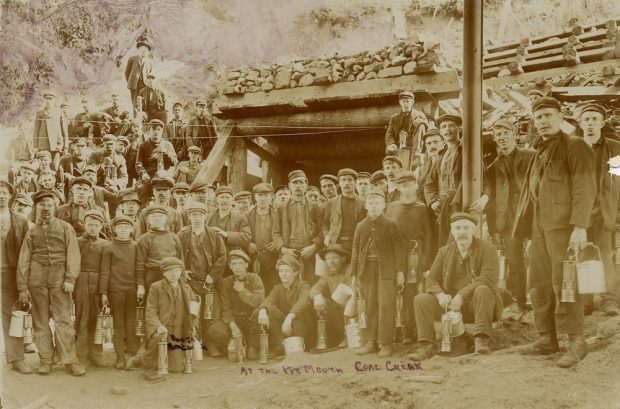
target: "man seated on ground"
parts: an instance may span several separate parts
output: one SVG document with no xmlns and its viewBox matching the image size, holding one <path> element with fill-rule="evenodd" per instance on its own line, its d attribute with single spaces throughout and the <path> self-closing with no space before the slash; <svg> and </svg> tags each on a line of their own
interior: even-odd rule
<svg viewBox="0 0 620 409">
<path fill-rule="evenodd" d="M 501 316 L 502 304 L 497 290 L 498 274 L 498 257 L 495 247 L 489 242 L 474 237 L 477 221 L 476 216 L 466 213 L 454 213 L 451 217 L 451 231 L 454 241 L 440 248 L 431 268 L 427 282 L 426 293 L 417 295 L 414 299 L 414 307 L 418 338 L 420 345 L 416 351 L 409 355 L 410 359 L 418 361 L 430 358 L 437 353 L 434 321 L 440 320 L 443 313 L 448 309 L 462 313 L 464 322 L 474 321 L 475 352 L 485 354 L 490 352 L 488 341 L 492 326 L 492 322 Z"/>
<path fill-rule="evenodd" d="M 328 348 L 336 345 L 340 348 L 346 348 L 347 344 L 344 332 L 344 305 L 340 305 L 331 299 L 331 294 L 335 291 L 339 284 L 343 284 L 352 287 L 351 278 L 347 266 L 350 260 L 350 253 L 340 244 L 332 244 L 318 252 L 320 256 L 325 262 L 326 268 L 326 272 L 312 287 L 310 291 L 310 299 L 313 300 L 313 306 L 318 315 L 322 315 L 326 321 L 326 340 Z"/>
</svg>

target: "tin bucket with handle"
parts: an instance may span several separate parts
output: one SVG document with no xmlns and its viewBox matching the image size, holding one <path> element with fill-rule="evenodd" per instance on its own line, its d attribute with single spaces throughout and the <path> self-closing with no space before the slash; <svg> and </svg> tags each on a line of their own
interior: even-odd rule
<svg viewBox="0 0 620 409">
<path fill-rule="evenodd" d="M 288 337 L 284 339 L 282 343 L 283 343 L 285 351 L 286 356 L 294 353 L 301 352 L 305 351 L 305 344 L 303 338 L 298 336 L 291 336 L 293 337 Z"/>
<path fill-rule="evenodd" d="M 577 276 L 578 290 L 579 294 L 586 294 L 605 293 L 606 289 L 604 268 L 599 248 L 592 243 L 587 243 L 586 246 L 579 251 L 577 257 Z M 594 256 L 587 257 L 590 259 L 584 259 L 583 255 L 584 249 L 591 249 L 595 250 Z"/>
<path fill-rule="evenodd" d="M 354 290 L 350 287 L 340 282 L 332 294 L 331 297 L 333 301 L 340 305 L 344 305 L 354 294 Z"/>
<path fill-rule="evenodd" d="M 16 310 L 15 308 L 19 302 L 18 300 L 13 306 L 13 310 L 11 314 L 11 318 L 9 330 L 9 336 L 13 337 L 22 338 L 24 335 L 24 322 L 25 316 L 29 314 L 30 308 L 30 304 L 28 304 L 28 311 Z"/>
<path fill-rule="evenodd" d="M 353 322 L 345 326 L 345 330 L 347 339 L 347 343 L 349 348 L 357 348 L 361 347 L 361 337 L 360 330 L 356 322 Z"/>
</svg>

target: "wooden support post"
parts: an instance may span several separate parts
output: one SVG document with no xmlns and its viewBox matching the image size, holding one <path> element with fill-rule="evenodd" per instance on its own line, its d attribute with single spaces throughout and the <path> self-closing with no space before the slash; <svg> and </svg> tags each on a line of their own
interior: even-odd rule
<svg viewBox="0 0 620 409">
<path fill-rule="evenodd" d="M 227 121 L 220 133 L 214 146 L 208 156 L 203 162 L 195 180 L 207 183 L 208 184 L 213 184 L 219 174 L 221 169 L 232 150 L 233 146 L 233 140 L 230 136 L 234 128 L 232 125 L 231 121 Z"/>
<path fill-rule="evenodd" d="M 235 191 L 240 191 L 245 189 L 245 181 L 247 173 L 247 150 L 244 138 L 236 138 L 234 142 L 230 158 L 230 165 L 228 179 L 230 187 Z"/>
<path fill-rule="evenodd" d="M 269 183 L 269 171 L 270 169 L 269 162 L 261 158 L 262 181 L 262 182 Z"/>
</svg>

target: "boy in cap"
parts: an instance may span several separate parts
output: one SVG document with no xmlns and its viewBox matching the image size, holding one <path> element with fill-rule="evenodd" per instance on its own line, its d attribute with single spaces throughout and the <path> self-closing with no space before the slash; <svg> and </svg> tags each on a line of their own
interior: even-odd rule
<svg viewBox="0 0 620 409">
<path fill-rule="evenodd" d="M 29 226 L 34 226 L 34 223 L 31 222 L 31 214 L 34 206 L 32 198 L 29 194 L 19 193 L 14 196 L 13 202 L 11 207 L 11 211 L 16 214 L 19 215 L 28 220 Z"/>
<path fill-rule="evenodd" d="M 344 310 L 344 306 L 338 304 L 332 300 L 331 296 L 339 285 L 343 284 L 349 287 L 353 284 L 347 266 L 349 262 L 351 254 L 340 244 L 335 243 L 330 245 L 319 251 L 319 255 L 326 265 L 326 273 L 314 284 L 310 290 L 309 297 L 313 302 L 313 306 L 317 314 L 325 317 L 326 323 L 326 339 L 328 348 L 336 346 L 344 349 L 347 345 L 346 338 L 344 338 L 344 327 L 345 321 Z"/>
<path fill-rule="evenodd" d="M 367 328 L 362 330 L 366 344 L 355 352 L 360 355 L 379 351 L 379 357 L 389 357 L 392 353 L 392 349 L 395 313 L 395 294 L 396 286 L 404 286 L 404 274 L 406 261 L 404 247 L 398 225 L 392 220 L 386 217 L 383 212 L 386 206 L 385 194 L 381 191 L 371 190 L 364 201 L 368 216 L 357 225 L 354 236 L 351 263 L 351 274 L 355 280 L 355 285 L 366 301 Z"/>
<path fill-rule="evenodd" d="M 400 199 L 387 205 L 386 216 L 396 222 L 400 230 L 406 254 L 417 253 L 417 265 L 406 265 L 407 278 L 402 293 L 404 302 L 403 309 L 403 315 L 405 329 L 402 344 L 412 343 L 415 339 L 414 335 L 415 329 L 413 305 L 413 299 L 417 292 L 423 288 L 423 272 L 427 271 L 432 261 L 431 244 L 431 227 L 428 208 L 418 200 L 418 187 L 416 175 L 413 171 L 402 171 L 396 182 L 400 193 Z M 414 269 L 417 277 L 413 281 L 408 273 Z"/>
<path fill-rule="evenodd" d="M 235 194 L 233 198 L 235 203 L 236 210 L 242 214 L 247 216 L 247 214 L 252 206 L 251 193 L 247 191 L 240 191 Z"/>
<path fill-rule="evenodd" d="M 154 283 L 148 295 L 145 309 L 146 332 L 148 338 L 147 347 L 142 359 L 142 364 L 145 371 L 145 378 L 150 381 L 165 379 L 162 375 L 158 375 L 156 370 L 158 362 L 158 343 L 162 338 L 168 341 L 169 372 L 181 372 L 183 368 L 183 360 L 186 348 L 191 347 L 191 339 L 195 334 L 195 323 L 196 317 L 190 313 L 190 302 L 199 302 L 199 298 L 185 281 L 180 279 L 184 269 L 183 261 L 174 257 L 167 257 L 160 261 L 159 267 L 163 273 L 164 278 Z"/>
<path fill-rule="evenodd" d="M 103 149 L 93 152 L 89 159 L 89 163 L 98 166 L 98 174 L 96 184 L 112 191 L 118 191 L 126 188 L 128 183 L 128 174 L 126 161 L 124 157 L 116 151 L 117 141 L 117 137 L 112 134 L 106 134 L 103 138 Z"/>
<path fill-rule="evenodd" d="M 119 205 L 122 215 L 123 215 L 131 219 L 134 225 L 134 230 L 133 235 L 135 238 L 135 230 L 139 221 L 138 216 L 138 212 L 140 208 L 141 203 L 136 193 L 127 193 L 122 196 L 121 202 L 120 200 Z"/>
<path fill-rule="evenodd" d="M 236 210 L 232 208 L 233 198 L 233 192 L 231 188 L 227 186 L 219 186 L 215 193 L 215 200 L 217 205 L 217 209 L 214 213 L 210 215 L 207 221 L 207 225 L 211 227 L 223 238 L 228 250 L 240 248 L 247 251 L 251 238 L 251 231 L 246 217 Z"/>
<path fill-rule="evenodd" d="M 38 182 L 39 187 L 43 190 L 48 190 L 52 191 L 55 195 L 56 204 L 57 206 L 61 205 L 64 201 L 64 196 L 62 192 L 56 188 L 55 183 L 55 174 L 51 169 L 47 169 L 39 173 Z"/>
<path fill-rule="evenodd" d="M 183 251 L 179 237 L 168 229 L 167 214 L 166 208 L 160 205 L 152 205 L 144 210 L 146 221 L 149 226 L 149 230 L 137 239 L 136 268 L 137 294 L 138 298 L 145 298 L 148 294 L 150 285 L 163 277 L 159 267 L 162 260 L 168 257 L 174 257 L 183 258 Z"/>
<path fill-rule="evenodd" d="M 359 172 L 357 180 L 355 185 L 356 189 L 357 195 L 363 200 L 370 189 L 371 185 L 370 181 L 371 175 L 367 172 Z"/>
<path fill-rule="evenodd" d="M 209 337 L 208 328 L 219 318 L 220 312 L 219 282 L 225 272 L 226 266 L 226 248 L 223 238 L 211 227 L 206 226 L 207 210 L 202 203 L 191 203 L 185 211 L 190 225 L 182 229 L 178 234 L 181 244 L 184 257 L 186 261 L 186 268 L 189 272 L 188 277 L 188 283 L 197 294 L 204 300 L 206 291 L 209 290 L 213 293 L 212 318 L 208 320 L 204 318 L 205 303 L 202 304 L 199 322 L 200 323 L 202 343 L 208 346 L 209 356 L 219 356 L 219 352 L 216 346 Z"/>
<path fill-rule="evenodd" d="M 174 181 L 170 178 L 158 177 L 154 177 L 151 181 L 154 203 L 165 208 L 167 216 L 167 226 L 169 231 L 176 233 L 182 228 L 183 224 L 181 214 L 174 208 L 169 205 L 171 200 L 171 191 L 174 185 Z M 140 214 L 136 236 L 139 237 L 149 230 L 150 227 L 147 223 L 147 219 L 143 210 Z"/>
<path fill-rule="evenodd" d="M 185 133 L 185 137 L 189 150 L 189 146 L 195 146 L 200 147 L 204 158 L 206 158 L 215 144 L 217 137 L 215 130 L 215 125 L 211 117 L 207 113 L 207 102 L 201 99 L 195 102 L 195 114 L 188 122 Z"/>
<path fill-rule="evenodd" d="M 319 198 L 320 197 L 322 196 L 319 190 L 316 186 L 309 186 L 306 192 L 305 197 L 310 201 L 318 205 L 320 205 Z"/>
<path fill-rule="evenodd" d="M 281 185 L 277 187 L 276 187 L 274 191 L 274 208 L 278 208 L 285 203 L 290 199 L 291 194 L 288 188 L 289 187 L 285 185 Z"/>
<path fill-rule="evenodd" d="M 421 137 L 428 125 L 426 116 L 420 111 L 413 109 L 415 101 L 413 92 L 408 91 L 404 91 L 399 94 L 399 103 L 402 110 L 398 113 L 391 116 L 385 136 L 386 155 L 388 151 L 396 153 L 396 151 L 403 162 L 405 170 L 412 170 L 412 166 L 422 150 Z"/>
<path fill-rule="evenodd" d="M 399 157 L 395 156 L 387 156 L 382 160 L 383 171 L 386 177 L 387 181 L 387 194 L 386 199 L 388 203 L 398 200 L 400 193 L 396 185 L 396 181 L 401 172 L 403 168 L 403 162 Z"/>
<path fill-rule="evenodd" d="M 254 260 L 259 262 L 259 271 L 255 271 L 261 278 L 265 288 L 265 293 L 271 291 L 276 281 L 276 275 L 275 266 L 278 256 L 278 251 L 274 242 L 273 231 L 273 226 L 277 217 L 276 212 L 271 205 L 273 198 L 272 194 L 273 190 L 272 186 L 267 183 L 259 183 L 253 187 L 254 197 L 257 205 L 249 212 L 247 217 L 251 232 L 252 241 L 249 246 L 249 254 Z"/>
<path fill-rule="evenodd" d="M 113 343 L 116 356 L 115 369 L 132 369 L 138 348 L 138 341 L 136 335 L 136 309 L 137 305 L 136 264 L 137 244 L 131 237 L 134 231 L 134 224 L 131 218 L 122 215 L 116 217 L 112 222 L 112 228 L 114 235 L 111 242 L 106 245 L 103 251 L 99 284 L 99 291 L 101 295 L 101 304 L 110 306 L 113 319 Z"/>
<path fill-rule="evenodd" d="M 4 340 L 4 349 L 7 362 L 13 370 L 26 374 L 32 373 L 31 369 L 24 362 L 24 340 L 20 338 L 9 336 L 11 316 L 14 305 L 18 300 L 19 295 L 16 280 L 16 270 L 21 247 L 29 227 L 28 220 L 9 210 L 9 201 L 14 192 L 13 186 L 6 181 L 0 179 L 0 250 L 1 256 L 0 263 L 2 298 L 2 321 Z"/>
<path fill-rule="evenodd" d="M 282 342 L 285 337 L 298 336 L 304 338 L 306 342 L 312 332 L 312 319 L 311 306 L 309 297 L 310 285 L 299 277 L 301 265 L 297 257 L 290 254 L 283 254 L 277 264 L 278 273 L 281 281 L 268 295 L 253 314 L 251 320 L 259 324 L 253 328 L 253 333 L 258 338 L 259 325 L 268 328 L 269 334 L 269 343 L 271 350 L 270 356 L 280 356 L 284 352 Z"/>
<path fill-rule="evenodd" d="M 45 375 L 50 373 L 52 368 L 54 349 L 49 321 L 51 315 L 54 319 L 56 347 L 59 352 L 62 364 L 68 365 L 73 375 L 77 376 L 85 374 L 85 368 L 79 364 L 76 354 L 71 316 L 71 300 L 70 295 L 74 290 L 75 282 L 80 272 L 80 252 L 74 229 L 67 223 L 54 216 L 54 202 L 53 193 L 48 191 L 40 191 L 33 196 L 35 207 L 35 225 L 26 234 L 20 252 L 17 270 L 17 284 L 20 302 L 25 303 L 32 301 L 32 313 L 35 343 L 39 352 L 40 364 L 37 373 Z"/>
<path fill-rule="evenodd" d="M 74 295 L 77 329 L 76 352 L 81 364 L 86 367 L 89 359 L 96 366 L 104 366 L 103 359 L 103 350 L 101 344 L 94 344 L 94 340 L 97 317 L 101 310 L 101 300 L 99 294 L 99 281 L 104 248 L 107 246 L 108 242 L 98 237 L 104 225 L 104 219 L 100 212 L 92 209 L 84 213 L 84 234 L 77 238 L 81 256 L 81 269 L 75 285 Z"/>
<path fill-rule="evenodd" d="M 15 183 L 14 189 L 16 193 L 25 193 L 27 194 L 37 192 L 39 189 L 36 183 L 35 178 L 36 173 L 34 167 L 29 163 L 24 162 L 20 165 L 19 170 L 19 181 Z"/>
<path fill-rule="evenodd" d="M 379 190 L 384 192 L 387 197 L 388 191 L 388 183 L 387 178 L 385 174 L 382 170 L 379 170 L 374 172 L 371 176 L 370 180 L 371 186 L 371 190 Z"/>
<path fill-rule="evenodd" d="M 73 226 L 78 237 L 84 233 L 84 218 L 87 211 L 94 210 L 100 213 L 105 222 L 107 222 L 107 212 L 102 208 L 91 203 L 89 200 L 92 194 L 92 182 L 84 177 L 80 177 L 73 180 L 71 190 L 72 196 L 66 204 L 58 207 L 57 212 L 57 217 Z"/>
<path fill-rule="evenodd" d="M 220 282 L 222 312 L 221 319 L 215 322 L 209 329 L 209 334 L 217 343 L 221 349 L 225 349 L 229 343 L 232 337 L 243 336 L 248 344 L 248 360 L 255 360 L 258 356 L 256 348 L 258 340 L 250 333 L 253 326 L 250 318 L 254 310 L 259 307 L 265 298 L 265 292 L 261 278 L 255 273 L 248 272 L 250 257 L 242 250 L 232 250 L 228 256 L 228 265 L 233 274 L 224 278 Z"/>
<path fill-rule="evenodd" d="M 189 160 L 183 161 L 178 164 L 175 170 L 174 175 L 174 180 L 177 182 L 184 182 L 190 185 L 193 183 L 201 168 L 202 160 L 201 152 L 200 147 L 196 146 L 191 146 L 187 149 L 189 157 Z"/>
<path fill-rule="evenodd" d="M 338 192 L 337 185 L 338 187 L 338 178 L 335 176 L 330 174 L 326 174 L 321 176 L 319 180 L 321 192 L 328 200 L 336 196 Z"/>
<path fill-rule="evenodd" d="M 294 170 L 288 174 L 290 189 L 292 193 L 291 198 L 283 205 L 277 209 L 277 214 L 273 233 L 275 245 L 281 255 L 287 254 L 291 256 L 300 258 L 302 262 L 301 278 L 312 284 L 317 280 L 315 273 L 315 253 L 324 246 L 321 228 L 321 222 L 322 212 L 318 205 L 311 202 L 304 196 L 309 182 L 304 172 L 300 170 Z"/>
</svg>

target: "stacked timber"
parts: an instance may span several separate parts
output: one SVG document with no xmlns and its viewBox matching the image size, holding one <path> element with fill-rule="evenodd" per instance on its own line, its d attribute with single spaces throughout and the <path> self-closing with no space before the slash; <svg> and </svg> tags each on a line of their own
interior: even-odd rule
<svg viewBox="0 0 620 409">
<path fill-rule="evenodd" d="M 253 67 L 242 69 L 230 70 L 220 74 L 220 88 L 223 95 L 236 95 L 248 93 L 327 84 L 350 81 L 360 81 L 424 73 L 435 72 L 442 64 L 440 43 L 427 43 L 421 42 L 411 43 L 402 41 L 397 44 L 374 52 L 363 52 L 349 56 L 341 56 L 337 54 L 327 58 L 315 59 L 297 60 L 284 65 L 275 65 Z"/>
</svg>

